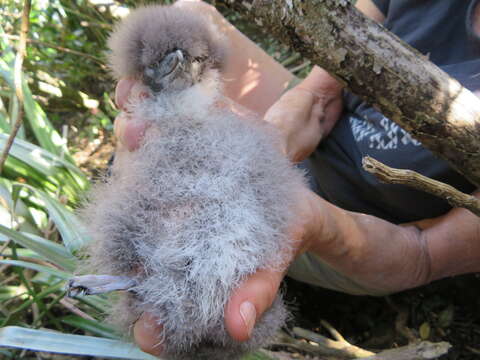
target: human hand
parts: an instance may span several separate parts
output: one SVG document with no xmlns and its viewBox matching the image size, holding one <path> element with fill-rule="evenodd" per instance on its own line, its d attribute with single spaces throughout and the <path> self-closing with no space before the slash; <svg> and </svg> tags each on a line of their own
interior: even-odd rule
<svg viewBox="0 0 480 360">
<path fill-rule="evenodd" d="M 288 257 L 290 261 L 307 250 L 321 257 L 323 261 L 358 284 L 366 290 L 365 294 L 386 294 L 421 285 L 431 281 L 429 251 L 417 228 L 395 225 L 374 217 L 345 211 L 325 201 L 307 189 L 298 192 L 297 221 L 290 226 L 290 236 L 293 240 L 293 247 Z M 225 326 L 231 337 L 239 342 L 248 340 L 255 323 L 272 304 L 276 296 L 280 284 L 286 272 L 289 260 L 283 268 L 275 270 L 260 270 L 247 278 L 232 294 L 224 312 Z M 159 319 L 154 318 L 151 314 L 144 313 L 133 327 L 135 340 L 142 350 L 157 356 L 162 354 L 162 346 L 160 342 L 162 328 Z"/>
<path fill-rule="evenodd" d="M 308 217 L 309 211 L 305 208 L 309 202 L 299 198 L 298 224 L 291 226 L 291 236 L 295 241 L 295 250 L 289 255 L 284 267 L 277 271 L 261 270 L 249 277 L 239 288 L 235 290 L 225 310 L 225 323 L 227 330 L 232 337 L 240 342 L 248 339 L 257 319 L 270 307 L 275 298 L 281 281 L 288 265 L 289 260 L 293 258 L 296 253 L 302 251 L 304 242 L 302 235 L 305 231 L 304 223 Z M 133 151 L 138 148 L 147 125 L 141 119 L 137 119 L 127 111 L 129 102 L 134 102 L 137 98 L 148 96 L 148 92 L 136 81 L 129 79 L 124 79 L 119 82 L 116 91 L 116 101 L 118 106 L 124 110 L 124 114 L 120 115 L 116 120 L 116 134 L 119 138 L 121 147 L 125 148 L 129 151 Z M 160 355 L 162 348 L 158 342 L 162 328 L 158 321 L 151 314 L 145 313 L 139 318 L 134 327 L 134 336 L 136 341 L 142 349 L 156 355 Z M 298 191 L 301 196 L 307 196 L 309 190 L 305 188 Z M 217 106 L 230 106 L 233 104 L 227 103 Z"/>
<path fill-rule="evenodd" d="M 147 88 L 139 82 L 130 78 L 124 78 L 119 81 L 116 87 L 115 96 L 115 101 L 118 107 L 122 111 L 115 120 L 114 125 L 114 132 L 116 137 L 119 141 L 119 148 L 121 149 L 125 148 L 129 151 L 136 150 L 140 144 L 142 138 L 148 125 L 147 121 L 137 118 L 132 118 L 128 110 L 128 104 L 137 100 L 148 97 L 149 92 Z"/>
<path fill-rule="evenodd" d="M 296 208 L 297 220 L 291 224 L 289 234 L 292 239 L 292 247 L 285 256 L 286 260 L 283 267 L 273 270 L 262 269 L 247 277 L 243 283 L 233 291 L 224 311 L 225 326 L 229 334 L 233 339 L 241 342 L 248 340 L 256 323 L 262 316 L 264 312 L 270 308 L 277 295 L 278 289 L 289 264 L 294 257 L 307 249 L 310 237 L 306 235 L 310 232 L 309 225 L 315 223 L 309 219 L 312 212 L 310 208 L 310 190 L 303 188 L 296 190 L 298 207 Z M 161 356 L 163 348 L 160 342 L 162 329 L 161 321 L 151 314 L 143 313 L 134 326 L 134 337 L 136 342 L 142 350 L 157 356 Z"/>
<path fill-rule="evenodd" d="M 294 162 L 299 162 L 305 159 L 315 150 L 321 139 L 328 135 L 339 117 L 342 110 L 341 87 L 340 83 L 319 67 L 314 67 L 310 75 L 298 85 L 287 92 L 267 111 L 264 119 L 279 129 L 282 136 L 281 142 L 282 150 L 288 158 Z"/>
<path fill-rule="evenodd" d="M 129 105 L 144 98 L 150 97 L 150 92 L 147 87 L 137 80 L 129 78 L 123 78 L 117 83 L 115 94 L 115 101 L 117 106 L 122 112 L 116 118 L 114 124 L 114 133 L 119 142 L 118 147 L 120 151 L 124 150 L 133 151 L 139 148 L 142 139 L 149 125 L 147 121 L 131 114 L 129 110 Z M 219 108 L 228 108 L 228 109 L 246 120 L 255 118 L 253 112 L 238 104 L 234 101 L 225 98 L 215 103 L 215 106 Z M 186 1 L 198 1 L 196 0 L 183 0 Z"/>
<path fill-rule="evenodd" d="M 247 278 L 241 286 L 235 289 L 225 309 L 224 315 L 226 328 L 233 339 L 240 341 L 247 340 L 256 321 L 271 306 L 290 260 L 307 250 L 317 254 L 333 267 L 366 287 L 381 291 L 390 292 L 414 285 L 410 280 L 417 269 L 412 265 L 425 263 L 418 249 L 415 231 L 403 232 L 400 227 L 366 215 L 350 213 L 333 206 L 306 189 L 292 189 L 298 196 L 296 203 L 298 207 L 294 210 L 297 215 L 295 223 L 290 224 L 290 236 L 294 245 L 283 268 L 275 270 L 260 270 Z M 159 356 L 162 350 L 160 342 L 161 323 L 150 314 L 144 313 L 134 326 L 134 334 L 136 341 L 143 350 Z M 123 145 L 132 152 L 138 146 L 147 125 L 140 119 L 131 118 L 127 113 L 116 126 Z M 127 99 L 148 96 L 140 84 L 128 79 L 120 82 L 117 88 L 116 100 L 120 107 L 128 111 Z M 384 240 L 385 234 L 392 238 L 390 242 Z"/>
</svg>

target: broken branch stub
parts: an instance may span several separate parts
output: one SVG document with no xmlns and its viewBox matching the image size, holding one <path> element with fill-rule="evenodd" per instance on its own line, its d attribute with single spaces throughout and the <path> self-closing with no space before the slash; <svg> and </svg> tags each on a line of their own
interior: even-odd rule
<svg viewBox="0 0 480 360">
<path fill-rule="evenodd" d="M 453 207 L 462 207 L 467 209 L 476 215 L 480 217 L 480 200 L 472 195 L 463 193 L 449 185 L 433 179 L 424 176 L 414 171 L 407 169 L 398 169 L 390 167 L 366 155 L 362 161 L 363 168 L 384 183 L 405 185 L 431 194 L 443 199 L 449 203 Z"/>
</svg>

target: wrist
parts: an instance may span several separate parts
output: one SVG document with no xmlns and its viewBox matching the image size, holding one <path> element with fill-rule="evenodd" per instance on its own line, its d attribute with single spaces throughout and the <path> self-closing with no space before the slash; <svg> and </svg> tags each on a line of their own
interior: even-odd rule
<svg viewBox="0 0 480 360">
<path fill-rule="evenodd" d="M 313 214 L 306 232 L 305 250 L 315 254 L 335 270 L 362 286 L 374 290 L 379 293 L 392 293 L 421 285 L 431 281 L 430 252 L 419 230 L 412 226 L 407 227 L 395 225 L 375 217 L 368 215 L 346 211 L 335 206 L 318 197 L 311 203 Z"/>
<path fill-rule="evenodd" d="M 329 214 L 327 206 L 329 204 L 311 190 L 305 187 L 301 198 L 303 206 L 299 216 L 303 221 L 302 245 L 299 252 L 300 253 L 306 252 L 321 253 L 325 250 L 325 245 L 333 242 L 337 232 L 334 221 Z"/>
</svg>

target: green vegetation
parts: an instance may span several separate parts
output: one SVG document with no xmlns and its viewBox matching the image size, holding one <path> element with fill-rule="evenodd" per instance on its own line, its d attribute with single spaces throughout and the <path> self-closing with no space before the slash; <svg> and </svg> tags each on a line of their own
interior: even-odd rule
<svg viewBox="0 0 480 360">
<path fill-rule="evenodd" d="M 130 359 L 151 359 L 132 345 L 115 339 L 120 336 L 101 322 L 102 312 L 108 305 L 107 299 L 101 296 L 74 300 L 65 297 L 64 282 L 71 277 L 76 267 L 78 251 L 89 239 L 73 211 L 89 185 L 89 180 L 76 164 L 72 155 L 77 149 L 111 131 L 115 112 L 111 96 L 112 83 L 105 70 L 102 50 L 113 19 L 112 15 L 84 2 L 56 1 L 48 2 L 34 1 L 32 5 L 28 49 L 23 68 L 24 123 L 13 145 L 0 178 L 0 347 L 0 357 L 7 359 L 43 358 L 38 354 L 24 349 Z M 0 148 L 4 148 L 19 109 L 15 94 L 14 75 L 15 47 L 22 9 L 21 2 L 11 2 L 1 9 L 0 50 Z M 60 133 L 64 124 L 69 131 Z"/>
</svg>

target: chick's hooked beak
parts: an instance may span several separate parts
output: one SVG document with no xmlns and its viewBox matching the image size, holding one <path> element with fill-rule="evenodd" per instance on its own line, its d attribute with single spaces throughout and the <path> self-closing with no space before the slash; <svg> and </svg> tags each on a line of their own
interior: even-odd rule
<svg viewBox="0 0 480 360">
<path fill-rule="evenodd" d="M 182 50 L 176 50 L 169 53 L 159 61 L 145 68 L 144 73 L 144 80 L 145 84 L 149 86 L 153 91 L 161 91 L 163 87 L 162 83 L 164 83 L 172 78 L 174 78 L 177 71 L 182 69 L 185 61 L 185 57 Z"/>
</svg>

